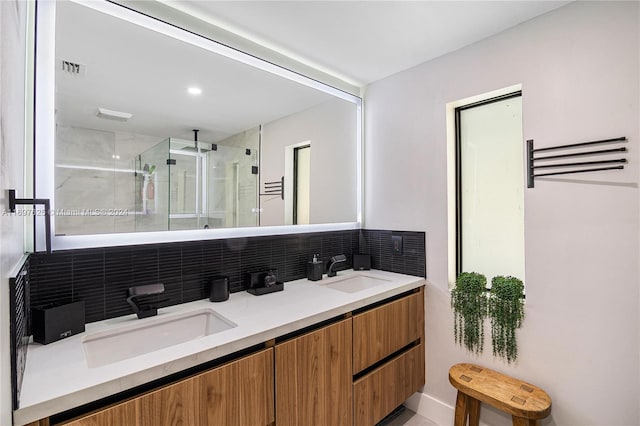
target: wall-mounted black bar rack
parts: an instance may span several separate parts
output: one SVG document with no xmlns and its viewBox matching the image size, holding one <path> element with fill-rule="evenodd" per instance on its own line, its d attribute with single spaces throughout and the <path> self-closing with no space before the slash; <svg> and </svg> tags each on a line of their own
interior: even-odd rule
<svg viewBox="0 0 640 426">
<path fill-rule="evenodd" d="M 628 163 L 626 158 L 621 158 L 587 161 L 563 163 L 541 164 L 535 162 L 586 156 L 603 155 L 618 153 L 627 153 L 627 147 L 617 147 L 608 149 L 585 151 L 571 152 L 563 154 L 553 155 L 535 156 L 536 153 L 545 152 L 555 150 L 568 150 L 579 148 L 590 147 L 596 145 L 621 143 L 627 141 L 626 137 L 614 138 L 580 143 L 561 145 L 535 149 L 533 139 L 527 141 L 527 188 L 533 188 L 535 179 L 537 177 L 591 172 L 609 170 L 615 170 L 624 169 L 624 163 Z M 545 172 L 549 169 L 561 169 L 555 171 Z M 536 170 L 541 170 L 545 173 L 537 173 Z"/>
<path fill-rule="evenodd" d="M 263 196 L 269 196 L 280 195 L 281 199 L 284 200 L 284 175 L 280 181 L 266 182 L 264 184 L 264 192 L 258 195 Z"/>
<path fill-rule="evenodd" d="M 50 254 L 51 252 L 51 232 L 50 209 L 50 199 L 40 199 L 36 198 L 30 199 L 20 198 L 16 198 L 16 192 L 13 188 L 8 190 L 9 210 L 10 213 L 15 213 L 17 205 L 30 205 L 34 207 L 41 204 L 44 208 L 45 230 L 45 236 L 46 252 Z"/>
</svg>

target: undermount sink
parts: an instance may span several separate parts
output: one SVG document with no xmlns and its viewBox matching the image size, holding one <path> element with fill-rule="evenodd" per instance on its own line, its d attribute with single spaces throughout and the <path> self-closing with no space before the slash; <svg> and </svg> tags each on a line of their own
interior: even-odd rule
<svg viewBox="0 0 640 426">
<path fill-rule="evenodd" d="M 353 293 L 374 287 L 391 281 L 392 280 L 361 273 L 350 275 L 342 277 L 329 278 L 324 282 L 317 282 L 318 285 L 333 289 L 347 293 Z"/>
<path fill-rule="evenodd" d="M 134 323 L 111 330 L 93 333 L 86 336 L 83 340 L 86 361 L 89 368 L 99 367 L 119 361 L 214 334 L 236 327 L 236 324 L 210 309 L 205 308 L 195 311 L 163 318 L 162 316 L 142 320 L 138 320 Z"/>
</svg>

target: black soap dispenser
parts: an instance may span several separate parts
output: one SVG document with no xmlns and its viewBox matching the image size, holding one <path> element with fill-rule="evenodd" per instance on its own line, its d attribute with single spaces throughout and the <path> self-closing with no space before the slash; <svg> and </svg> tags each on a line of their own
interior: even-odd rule
<svg viewBox="0 0 640 426">
<path fill-rule="evenodd" d="M 317 281 L 322 279 L 323 271 L 323 262 L 317 259 L 319 255 L 315 254 L 312 261 L 307 262 L 307 279 L 313 281 Z"/>
</svg>

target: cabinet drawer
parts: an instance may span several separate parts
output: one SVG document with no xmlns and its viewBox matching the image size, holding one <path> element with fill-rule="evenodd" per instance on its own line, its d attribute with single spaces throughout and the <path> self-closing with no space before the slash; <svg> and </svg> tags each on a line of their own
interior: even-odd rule
<svg viewBox="0 0 640 426">
<path fill-rule="evenodd" d="M 384 365 L 359 379 L 353 384 L 354 410 L 354 426 L 369 426 L 377 423 L 402 403 L 421 387 L 425 384 L 424 344 L 422 343 L 394 358 Z"/>
<path fill-rule="evenodd" d="M 357 315 L 353 315 L 353 342 L 354 348 L 353 371 L 354 375 L 397 351 L 420 338 L 424 327 L 423 322 L 424 307 L 423 290 L 421 291 Z"/>
</svg>

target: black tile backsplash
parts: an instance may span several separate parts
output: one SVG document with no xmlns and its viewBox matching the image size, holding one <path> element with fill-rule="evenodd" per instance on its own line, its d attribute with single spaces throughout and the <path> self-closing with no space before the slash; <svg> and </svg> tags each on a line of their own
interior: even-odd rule
<svg viewBox="0 0 640 426">
<path fill-rule="evenodd" d="M 173 305 L 207 298 L 207 278 L 216 275 L 229 275 L 231 293 L 245 290 L 244 273 L 267 268 L 277 269 L 279 280 L 285 282 L 306 277 L 306 264 L 316 253 L 324 261 L 337 254 L 346 254 L 348 261 L 342 268 L 352 268 L 352 253 L 372 254 L 372 268 L 425 277 L 425 234 L 421 232 L 401 232 L 378 230 L 348 230 L 326 232 L 213 240 L 63 251 L 50 254 L 41 253 L 33 254 L 30 260 L 31 307 L 54 302 L 84 300 L 86 308 L 86 322 L 92 322 L 133 313 L 126 301 L 126 291 L 131 286 L 162 282 L 165 286 L 165 305 Z M 404 251 L 402 256 L 392 254 L 391 234 L 403 235 Z"/>
<path fill-rule="evenodd" d="M 359 230 L 359 247 L 360 253 L 372 255 L 372 268 L 382 270 L 410 275 L 418 276 L 426 278 L 426 259 L 425 236 L 425 232 L 399 231 L 377 230 Z M 403 250 L 401 256 L 393 253 L 392 235 L 398 235 L 403 237 Z"/>
</svg>

